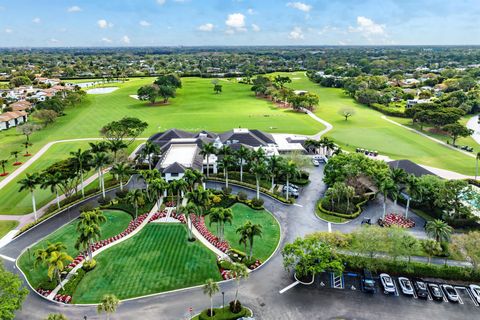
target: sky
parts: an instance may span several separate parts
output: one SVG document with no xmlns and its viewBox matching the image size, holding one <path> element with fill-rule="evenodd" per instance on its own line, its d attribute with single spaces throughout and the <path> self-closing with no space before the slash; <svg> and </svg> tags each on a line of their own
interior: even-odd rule
<svg viewBox="0 0 480 320">
<path fill-rule="evenodd" d="M 287 45 L 480 45 L 480 0 L 309 0 L 295 1 L 273 0 L 14 0 L 0 0 L 0 47 L 25 47 L 162 46 Z"/>
</svg>

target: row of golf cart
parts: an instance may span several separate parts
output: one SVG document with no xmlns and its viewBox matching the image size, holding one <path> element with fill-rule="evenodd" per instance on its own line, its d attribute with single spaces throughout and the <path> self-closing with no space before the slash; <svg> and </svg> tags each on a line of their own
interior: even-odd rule
<svg viewBox="0 0 480 320">
<path fill-rule="evenodd" d="M 379 276 L 381 286 L 383 289 L 385 294 L 399 295 L 400 291 L 403 295 L 423 299 L 427 299 L 441 301 L 460 302 L 460 297 L 455 287 L 449 284 L 438 284 L 440 283 L 427 282 L 421 279 L 411 279 L 404 277 L 397 277 L 398 285 L 390 275 L 382 272 Z M 376 283 L 369 270 L 365 270 L 361 280 L 362 290 L 367 293 L 376 293 Z M 480 304 L 480 286 L 472 284 L 465 288 L 467 290 L 471 293 L 471 297 L 476 303 Z"/>
</svg>

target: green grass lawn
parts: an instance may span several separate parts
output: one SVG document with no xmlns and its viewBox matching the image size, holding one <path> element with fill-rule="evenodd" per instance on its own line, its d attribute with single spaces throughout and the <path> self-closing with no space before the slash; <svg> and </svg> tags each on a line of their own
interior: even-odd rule
<svg viewBox="0 0 480 320">
<path fill-rule="evenodd" d="M 236 231 L 236 229 L 244 224 L 248 220 L 249 220 L 256 224 L 260 224 L 262 227 L 262 238 L 257 237 L 254 239 L 253 254 L 254 256 L 262 261 L 264 261 L 273 254 L 280 240 L 280 228 L 278 223 L 274 217 L 268 212 L 264 210 L 254 210 L 245 205 L 237 203 L 231 207 L 233 212 L 233 221 L 231 225 L 227 224 L 225 227 L 225 239 L 229 242 L 230 246 L 241 251 L 245 251 L 244 246 L 238 243 L 240 238 Z M 212 233 L 217 234 L 216 225 L 215 223 L 210 226 L 208 215 L 205 222 L 207 227 Z M 249 249 L 247 246 L 247 252 Z"/>
<path fill-rule="evenodd" d="M 38 285 L 38 284 L 47 279 L 46 267 L 39 266 L 35 269 L 33 266 L 33 254 L 37 249 L 46 247 L 48 243 L 62 242 L 67 247 L 66 251 L 73 259 L 78 254 L 78 250 L 74 248 L 77 236 L 76 228 L 78 220 L 75 220 L 54 232 L 22 254 L 19 259 L 18 263 L 22 271 L 25 273 L 28 280 L 35 289 Z M 104 210 L 107 221 L 101 225 L 102 235 L 101 239 L 106 239 L 120 233 L 126 229 L 131 219 L 130 215 L 122 211 L 110 210 Z"/>
<path fill-rule="evenodd" d="M 199 242 L 188 242 L 186 227 L 180 224 L 166 224 L 150 223 L 140 233 L 128 240 L 103 252 L 96 257 L 97 267 L 82 279 L 73 296 L 73 303 L 96 303 L 106 294 L 115 294 L 118 298 L 123 299 L 203 284 L 208 277 L 220 282 L 221 277 L 216 264 L 216 256 Z"/>
<path fill-rule="evenodd" d="M 14 220 L 0 220 L 0 239 L 4 236 L 10 231 L 14 229 L 19 223 L 18 221 Z"/>
<path fill-rule="evenodd" d="M 345 149 L 351 151 L 358 147 L 373 150 L 377 150 L 382 154 L 387 155 L 394 159 L 409 159 L 418 163 L 434 167 L 455 171 L 463 174 L 474 175 L 475 160 L 461 153 L 448 148 L 412 132 L 388 122 L 381 118 L 381 113 L 358 103 L 343 93 L 343 89 L 321 87 L 308 79 L 303 72 L 288 73 L 292 80 L 291 87 L 295 89 L 303 89 L 319 94 L 319 107 L 314 112 L 320 117 L 333 125 L 333 129 L 327 135 L 332 138 Z M 337 112 L 344 107 L 348 107 L 354 109 L 356 113 L 347 122 Z M 398 120 L 396 117 L 391 119 Z"/>
</svg>

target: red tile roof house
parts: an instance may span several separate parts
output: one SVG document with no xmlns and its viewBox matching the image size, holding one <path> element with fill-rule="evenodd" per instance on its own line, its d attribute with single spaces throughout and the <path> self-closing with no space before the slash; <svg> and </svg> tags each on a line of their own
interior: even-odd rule
<svg viewBox="0 0 480 320">
<path fill-rule="evenodd" d="M 19 125 L 28 121 L 28 116 L 27 112 L 23 111 L 10 111 L 12 112 L 8 112 L 1 114 L 0 115 L 0 131 L 2 130 L 6 130 L 12 127 Z"/>
<path fill-rule="evenodd" d="M 27 111 L 31 109 L 32 109 L 32 105 L 29 101 L 23 100 L 12 103 L 8 106 L 12 108 L 12 111 Z"/>
</svg>

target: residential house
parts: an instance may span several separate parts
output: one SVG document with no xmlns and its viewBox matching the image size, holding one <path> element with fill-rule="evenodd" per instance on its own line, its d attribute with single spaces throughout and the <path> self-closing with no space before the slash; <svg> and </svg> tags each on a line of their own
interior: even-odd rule
<svg viewBox="0 0 480 320">
<path fill-rule="evenodd" d="M 10 111 L 12 112 L 8 112 L 1 114 L 0 115 L 0 131 L 9 129 L 9 128 L 17 126 L 28 121 L 28 116 L 27 112 L 23 111 Z"/>
</svg>

